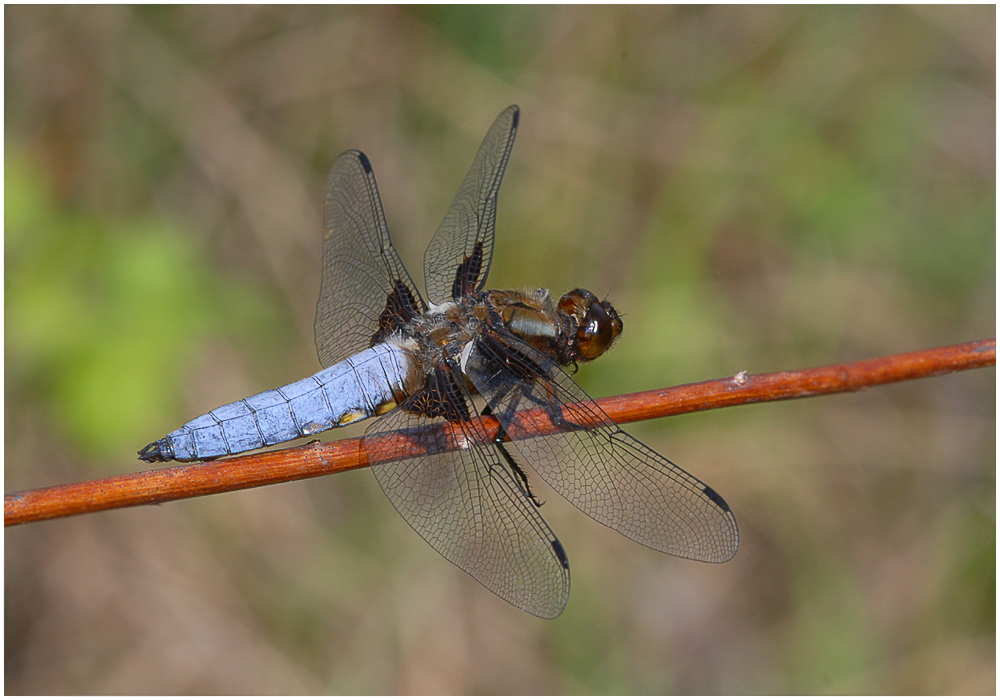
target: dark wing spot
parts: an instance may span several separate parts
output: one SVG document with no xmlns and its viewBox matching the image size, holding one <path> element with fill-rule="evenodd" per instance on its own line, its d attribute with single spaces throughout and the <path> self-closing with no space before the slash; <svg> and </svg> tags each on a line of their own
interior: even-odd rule
<svg viewBox="0 0 1000 700">
<path fill-rule="evenodd" d="M 472 251 L 457 268 L 452 291 L 452 298 L 458 300 L 474 291 L 482 269 L 483 257 L 483 241 L 476 241 Z"/>
<path fill-rule="evenodd" d="M 368 158 L 364 153 L 359 151 L 357 154 L 358 160 L 360 164 L 367 174 L 372 174 L 373 168 Z"/>
<path fill-rule="evenodd" d="M 370 346 L 374 346 L 384 341 L 403 328 L 410 321 L 419 314 L 418 305 L 409 287 L 401 280 L 397 279 L 394 284 L 393 291 L 388 294 L 386 304 L 378 319 L 378 329 L 371 339 Z"/>
<path fill-rule="evenodd" d="M 708 498 L 721 508 L 724 512 L 730 512 L 730 508 L 726 502 L 715 490 L 708 486 L 704 486 L 703 491 Z"/>
<path fill-rule="evenodd" d="M 558 539 L 553 539 L 551 543 L 552 548 L 558 559 L 561 565 L 566 570 L 570 569 L 567 555 L 561 543 Z"/>
<path fill-rule="evenodd" d="M 467 422 L 471 420 L 471 414 L 464 395 L 453 374 L 446 366 L 441 366 L 426 375 L 426 384 L 422 389 L 411 396 L 403 408 L 409 412 L 430 417 L 441 417 L 451 422 Z"/>
</svg>

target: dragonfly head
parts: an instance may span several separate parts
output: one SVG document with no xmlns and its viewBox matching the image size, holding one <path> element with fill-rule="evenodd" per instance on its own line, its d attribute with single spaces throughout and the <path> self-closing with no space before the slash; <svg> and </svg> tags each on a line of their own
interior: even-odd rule
<svg viewBox="0 0 1000 700">
<path fill-rule="evenodd" d="M 622 332 L 623 325 L 620 317 L 609 301 L 601 301 L 590 291 L 578 288 L 562 296 L 558 303 L 559 310 L 571 319 L 571 336 L 569 340 L 576 355 L 573 360 L 587 361 L 595 359 L 605 352 Z"/>
</svg>

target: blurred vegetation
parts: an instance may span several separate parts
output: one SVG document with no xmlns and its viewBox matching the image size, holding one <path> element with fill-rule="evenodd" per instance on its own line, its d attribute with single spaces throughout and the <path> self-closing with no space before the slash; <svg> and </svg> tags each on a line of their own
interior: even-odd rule
<svg viewBox="0 0 1000 700">
<path fill-rule="evenodd" d="M 995 7 L 975 7 L 50 7 L 5 7 L 5 491 L 137 470 L 135 450 L 212 407 L 316 372 L 311 323 L 317 288 L 324 173 L 341 150 L 360 147 L 372 158 L 395 242 L 419 284 L 422 252 L 493 117 L 510 102 L 522 105 L 521 126 L 501 195 L 492 287 L 589 287 L 624 312 L 625 333 L 613 352 L 577 375 L 590 394 L 604 396 L 728 375 L 846 361 L 995 336 Z M 365 472 L 168 505 L 19 527 L 5 533 L 5 688 L 11 693 L 995 693 L 995 371 L 983 370 L 845 396 L 692 415 L 628 428 L 723 493 L 741 522 L 742 550 L 724 567 L 679 561 L 644 549 L 586 519 L 538 484 L 544 512 L 573 561 L 573 594 L 562 618 L 543 623 L 506 606 L 435 554 L 402 522 Z"/>
<path fill-rule="evenodd" d="M 258 324 L 275 323 L 265 315 L 268 298 L 235 280 L 223 285 L 212 279 L 208 265 L 187 233 L 164 222 L 93 217 L 76 208 L 62 208 L 22 154 L 8 152 L 5 165 L 6 328 L 10 331 L 6 345 L 8 400 L 38 407 L 58 438 L 81 450 L 81 456 L 99 460 L 120 456 L 122 434 L 138 435 L 159 418 L 163 398 L 177 411 L 179 392 L 169 390 L 165 377 L 180 375 L 190 356 L 191 339 L 229 330 L 236 340 Z"/>
</svg>

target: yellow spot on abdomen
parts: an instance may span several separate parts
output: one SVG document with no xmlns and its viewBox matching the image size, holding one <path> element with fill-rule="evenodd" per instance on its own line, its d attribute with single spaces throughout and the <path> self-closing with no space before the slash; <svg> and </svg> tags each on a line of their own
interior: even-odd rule
<svg viewBox="0 0 1000 700">
<path fill-rule="evenodd" d="M 345 426 L 369 417 L 363 413 L 355 411 L 347 411 L 338 418 L 337 423 L 340 426 Z"/>
</svg>

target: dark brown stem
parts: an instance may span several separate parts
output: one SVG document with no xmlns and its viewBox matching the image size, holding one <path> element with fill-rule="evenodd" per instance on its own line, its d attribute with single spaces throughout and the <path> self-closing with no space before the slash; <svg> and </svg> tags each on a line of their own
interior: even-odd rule
<svg viewBox="0 0 1000 700">
<path fill-rule="evenodd" d="M 199 463 L 170 467 L 72 484 L 28 490 L 5 495 L 5 526 L 123 507 L 152 504 L 326 475 L 369 466 L 361 439 L 355 438 Z M 614 422 L 622 423 L 738 405 L 861 390 L 876 385 L 995 365 L 995 339 L 991 339 L 856 362 L 802 370 L 756 375 L 741 372 L 732 377 L 599 400 L 598 404 Z M 395 454 L 418 454 L 422 447 L 405 432 L 379 437 L 396 442 Z M 541 412 L 525 422 L 544 432 L 554 429 Z M 483 418 L 487 434 L 496 430 L 495 418 Z M 572 408 L 568 406 L 573 422 L 586 422 Z M 446 425 L 437 429 L 449 432 Z"/>
</svg>

